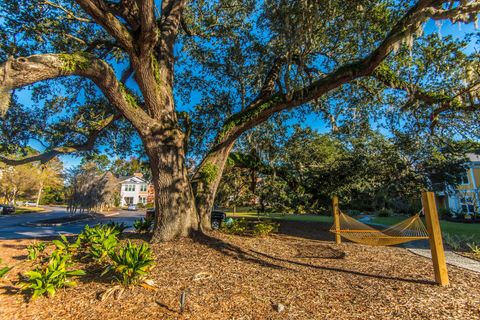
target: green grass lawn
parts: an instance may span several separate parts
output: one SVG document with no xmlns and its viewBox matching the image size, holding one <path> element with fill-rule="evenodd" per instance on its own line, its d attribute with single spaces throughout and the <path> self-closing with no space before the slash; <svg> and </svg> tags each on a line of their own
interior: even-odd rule
<svg viewBox="0 0 480 320">
<path fill-rule="evenodd" d="M 480 224 L 473 224 L 462 223 L 440 220 L 441 229 L 443 233 L 446 233 L 458 235 L 473 236 L 480 241 Z M 405 217 L 374 217 L 372 220 L 373 223 L 387 225 L 392 225 L 399 222 L 405 219 Z M 422 219 L 425 224 L 424 217 Z"/>
<path fill-rule="evenodd" d="M 227 217 L 244 218 L 253 218 L 268 219 L 284 221 L 297 221 L 320 222 L 328 222 L 332 224 L 333 220 L 331 216 L 314 215 L 298 215 L 290 214 L 268 213 L 269 214 L 263 213 L 259 215 L 255 212 L 237 212 L 234 214 L 231 212 L 227 212 Z"/>
<path fill-rule="evenodd" d="M 37 212 L 42 212 L 47 211 L 43 208 L 39 207 L 15 207 L 15 214 L 21 214 Z"/>
<path fill-rule="evenodd" d="M 324 222 L 333 223 L 333 219 L 331 216 L 315 215 L 298 215 L 290 214 L 268 213 L 263 213 L 259 215 L 255 212 L 241 211 L 243 212 L 236 212 L 234 215 L 233 212 L 227 212 L 227 217 L 244 218 L 251 218 L 270 219 L 280 221 L 293 221 L 316 222 Z M 474 236 L 480 242 L 480 224 L 473 224 L 459 223 L 441 220 L 440 222 L 441 228 L 443 233 L 448 233 L 454 235 Z M 392 225 L 407 218 L 403 216 L 395 216 L 393 217 L 373 217 L 372 223 L 386 225 Z"/>
</svg>

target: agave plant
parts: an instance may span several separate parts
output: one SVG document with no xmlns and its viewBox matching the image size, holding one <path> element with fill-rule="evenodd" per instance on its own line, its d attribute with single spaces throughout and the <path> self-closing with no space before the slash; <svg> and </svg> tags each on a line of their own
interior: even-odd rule
<svg viewBox="0 0 480 320">
<path fill-rule="evenodd" d="M 27 280 L 19 284 L 23 290 L 32 290 L 33 292 L 32 298 L 34 299 L 40 296 L 46 295 L 53 297 L 57 289 L 68 286 L 75 286 L 76 282 L 71 280 L 72 277 L 85 275 L 84 271 L 79 269 L 75 270 L 68 270 L 71 264 L 69 262 L 70 257 L 67 255 L 61 255 L 57 252 L 54 252 L 51 257 L 46 267 L 42 269 L 38 267 L 31 271 L 25 273 Z"/>
<path fill-rule="evenodd" d="M 154 261 L 150 247 L 147 243 L 143 243 L 140 245 L 136 245 L 128 241 L 126 245 L 118 250 L 118 252 L 113 252 L 109 255 L 112 263 L 106 268 L 103 274 L 105 274 L 111 271 L 115 273 L 115 278 L 122 284 L 126 286 L 141 282 L 154 266 Z"/>
</svg>

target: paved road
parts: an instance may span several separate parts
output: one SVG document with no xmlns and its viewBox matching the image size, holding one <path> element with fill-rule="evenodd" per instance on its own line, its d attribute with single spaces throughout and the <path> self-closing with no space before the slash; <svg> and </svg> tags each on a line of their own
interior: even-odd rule
<svg viewBox="0 0 480 320">
<path fill-rule="evenodd" d="M 78 234 L 87 224 L 92 226 L 98 223 L 107 223 L 112 221 L 120 223 L 124 223 L 131 226 L 134 221 L 145 216 L 144 210 L 134 211 L 121 211 L 116 215 L 108 217 L 97 217 L 93 219 L 80 221 L 66 225 L 60 226 L 37 227 L 25 225 L 27 224 L 41 220 L 71 216 L 63 207 L 44 207 L 52 212 L 45 213 L 35 213 L 16 215 L 0 215 L 0 240 L 5 239 L 38 238 L 38 237 L 55 236 L 62 233 L 74 234 Z"/>
</svg>

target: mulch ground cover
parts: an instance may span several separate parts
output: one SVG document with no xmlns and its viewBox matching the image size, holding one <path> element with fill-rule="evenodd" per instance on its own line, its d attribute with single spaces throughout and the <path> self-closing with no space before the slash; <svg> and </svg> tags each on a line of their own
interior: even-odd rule
<svg viewBox="0 0 480 320">
<path fill-rule="evenodd" d="M 372 247 L 348 243 L 332 244 L 333 237 L 327 232 L 329 225 L 318 223 L 286 222 L 281 225 L 279 234 L 264 238 L 233 236 L 216 232 L 204 237 L 154 245 L 157 265 L 150 277 L 155 283 L 156 291 L 138 287 L 128 289 L 118 298 L 100 299 L 101 293 L 113 286 L 110 279 L 101 278 L 98 271 L 85 266 L 91 273 L 79 280 L 78 287 L 59 290 L 54 298 L 40 298 L 32 301 L 13 286 L 19 274 L 32 267 L 25 261 L 26 247 L 32 240 L 14 240 L 0 241 L 0 256 L 7 265 L 18 264 L 5 279 L 0 280 L 0 319 L 231 319 L 480 319 L 480 274 L 449 266 L 450 286 L 441 288 L 433 283 L 433 271 L 431 261 L 413 254 L 402 248 L 390 247 Z M 180 294 L 185 291 L 186 308 L 180 313 Z M 145 241 L 135 235 L 129 235 L 137 242 Z"/>
</svg>

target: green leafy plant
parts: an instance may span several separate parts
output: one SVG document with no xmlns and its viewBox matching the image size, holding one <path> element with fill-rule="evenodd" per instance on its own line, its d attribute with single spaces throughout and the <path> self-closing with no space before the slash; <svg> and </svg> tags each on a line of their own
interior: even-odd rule
<svg viewBox="0 0 480 320">
<path fill-rule="evenodd" d="M 263 237 L 267 236 L 273 232 L 277 231 L 278 229 L 278 224 L 274 223 L 271 223 L 265 222 L 263 223 L 258 223 L 254 225 L 253 230 L 253 235 Z"/>
<path fill-rule="evenodd" d="M 129 285 L 136 284 L 143 280 L 153 267 L 154 263 L 150 247 L 147 243 L 143 243 L 140 245 L 136 245 L 128 241 L 126 245 L 118 250 L 119 251 L 110 253 L 111 264 L 106 268 L 103 274 L 105 274 L 111 271 L 115 273 L 115 278 L 122 284 L 126 286 Z"/>
<path fill-rule="evenodd" d="M 118 227 L 114 225 L 103 225 L 99 224 L 92 228 L 86 225 L 83 232 L 79 235 L 80 241 L 86 245 L 86 246 L 90 246 L 94 244 L 99 244 L 101 243 L 110 236 L 113 235 L 117 237 L 121 234 Z"/>
<path fill-rule="evenodd" d="M 118 244 L 119 243 L 117 238 L 114 234 L 110 234 L 107 238 L 103 238 L 101 242 L 97 243 L 92 243 L 90 247 L 89 248 L 89 252 L 90 256 L 99 261 L 104 261 L 104 260 L 110 253 L 114 251 Z"/>
<path fill-rule="evenodd" d="M 470 243 L 467 243 L 467 245 L 470 249 L 472 253 L 476 256 L 480 256 L 480 245 L 474 242 Z"/>
<path fill-rule="evenodd" d="M 118 235 L 122 234 L 124 231 L 128 226 L 124 223 L 111 222 L 107 224 L 105 226 L 112 227 L 118 232 Z"/>
<path fill-rule="evenodd" d="M 472 242 L 473 242 L 474 238 L 473 236 L 465 235 L 454 234 L 444 233 L 443 235 L 443 239 L 445 243 L 446 244 L 455 251 L 464 250 L 468 249 L 469 248 L 468 244 Z"/>
<path fill-rule="evenodd" d="M 76 241 L 74 243 L 70 243 L 66 237 L 65 235 L 60 235 L 61 240 L 54 240 L 52 241 L 56 248 L 55 251 L 59 254 L 64 254 L 71 255 L 75 252 L 77 251 L 80 246 L 80 241 L 81 241 L 80 237 L 77 237 Z"/>
<path fill-rule="evenodd" d="M 153 225 L 153 219 L 145 219 L 141 218 L 141 219 L 135 221 L 133 225 L 134 228 L 136 232 L 142 233 L 143 232 L 150 232 L 151 229 Z"/>
<path fill-rule="evenodd" d="M 0 278 L 1 278 L 7 274 L 13 267 L 12 267 L 4 266 L 6 267 L 1 267 L 0 270 Z M 0 263 L 2 263 L 2 259 L 0 259 Z"/>
<path fill-rule="evenodd" d="M 27 260 L 31 260 L 32 261 L 37 259 L 40 253 L 43 253 L 46 247 L 46 243 L 42 242 L 38 242 L 40 243 L 35 243 L 27 246 L 28 255 L 27 256 Z"/>
<path fill-rule="evenodd" d="M 248 227 L 248 223 L 245 219 L 241 218 L 242 219 L 232 219 L 234 220 L 230 222 L 232 223 L 223 223 L 220 228 L 220 230 L 226 233 L 240 235 L 245 233 Z"/>
<path fill-rule="evenodd" d="M 73 270 L 68 270 L 71 265 L 69 261 L 71 256 L 67 255 L 61 255 L 54 251 L 46 267 L 42 269 L 38 267 L 31 271 L 25 273 L 27 280 L 19 284 L 23 290 L 33 290 L 32 298 L 34 299 L 40 296 L 46 295 L 53 297 L 57 289 L 68 286 L 75 286 L 76 282 L 71 280 L 72 277 L 85 275 L 84 271 L 79 269 Z"/>
</svg>

